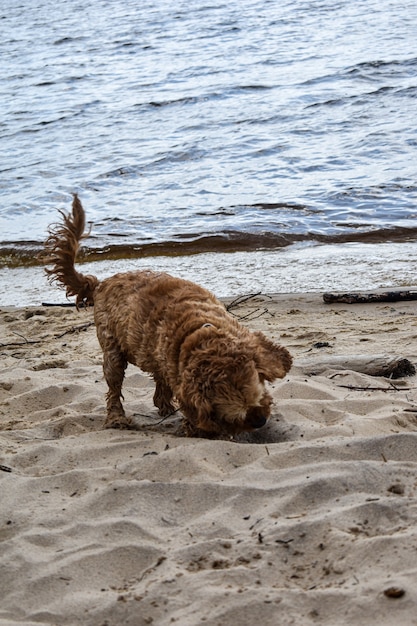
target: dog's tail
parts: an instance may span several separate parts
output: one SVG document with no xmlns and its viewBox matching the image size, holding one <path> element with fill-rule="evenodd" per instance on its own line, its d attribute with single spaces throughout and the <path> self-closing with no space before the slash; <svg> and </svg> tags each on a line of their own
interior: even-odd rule
<svg viewBox="0 0 417 626">
<path fill-rule="evenodd" d="M 100 281 L 94 276 L 81 274 L 75 270 L 75 260 L 79 247 L 79 243 L 85 234 L 85 213 L 77 194 L 73 194 L 72 213 L 68 215 L 60 211 L 64 223 L 54 225 L 49 228 L 49 236 L 44 245 L 44 253 L 43 258 L 45 262 L 53 264 L 52 268 L 45 269 L 51 283 L 55 282 L 66 289 L 66 296 L 76 296 L 76 305 L 78 309 L 80 305 L 90 305 L 94 303 L 94 292 Z"/>
</svg>

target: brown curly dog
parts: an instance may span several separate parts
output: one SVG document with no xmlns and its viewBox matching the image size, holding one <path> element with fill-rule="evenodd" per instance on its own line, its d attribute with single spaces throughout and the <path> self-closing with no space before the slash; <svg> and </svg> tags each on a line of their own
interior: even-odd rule
<svg viewBox="0 0 417 626">
<path fill-rule="evenodd" d="M 106 428 L 133 428 L 132 419 L 126 416 L 121 402 L 124 374 L 128 363 L 132 363 L 153 376 L 156 386 L 153 400 L 161 416 L 167 416 L 175 410 L 175 401 L 184 415 L 186 430 L 189 435 L 243 432 L 263 427 L 270 415 L 272 399 L 265 387 L 265 382 L 284 377 L 291 367 L 292 358 L 286 349 L 273 343 L 260 332 L 251 332 L 240 324 L 209 291 L 191 282 L 173 277 L 165 273 L 142 271 L 117 274 L 101 282 L 95 277 L 77 272 L 74 266 L 76 256 L 85 227 L 85 212 L 78 198 L 74 195 L 71 215 L 61 212 L 63 222 L 50 228 L 45 247 L 47 263 L 53 263 L 53 268 L 45 270 L 51 280 L 66 288 L 67 296 L 76 296 L 77 306 L 94 304 L 94 315 L 98 338 L 103 351 L 103 364 L 104 374 L 108 387 Z"/>
</svg>

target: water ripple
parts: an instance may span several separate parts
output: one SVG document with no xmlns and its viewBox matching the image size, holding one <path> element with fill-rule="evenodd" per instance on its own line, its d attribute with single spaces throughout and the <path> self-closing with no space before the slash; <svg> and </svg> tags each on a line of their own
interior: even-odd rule
<svg viewBox="0 0 417 626">
<path fill-rule="evenodd" d="M 22 1 L 15 5 L 1 0 L 2 20 L 0 87 L 4 108 L 0 123 L 2 150 L 0 157 L 0 255 L 3 264 L 33 263 L 57 208 L 69 210 L 72 192 L 78 191 L 94 224 L 94 239 L 87 241 L 88 255 L 186 254 L 211 250 L 277 248 L 298 242 L 407 241 L 415 236 L 417 189 L 415 181 L 417 97 L 417 58 L 414 51 L 417 6 L 413 0 L 398 3 L 382 0 L 359 3 L 303 0 L 275 3 L 264 0 L 245 0 L 241 5 L 179 1 L 174 5 L 167 0 L 114 3 L 98 0 L 60 4 L 59 17 L 53 0 Z"/>
</svg>

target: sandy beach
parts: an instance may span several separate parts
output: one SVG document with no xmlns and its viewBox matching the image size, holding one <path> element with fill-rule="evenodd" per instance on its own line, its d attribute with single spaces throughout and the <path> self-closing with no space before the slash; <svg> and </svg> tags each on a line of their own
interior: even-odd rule
<svg viewBox="0 0 417 626">
<path fill-rule="evenodd" d="M 320 293 L 250 297 L 230 310 L 253 330 L 261 330 L 287 347 L 296 361 L 288 377 L 272 386 L 275 405 L 269 425 L 252 434 L 213 440 L 183 438 L 178 415 L 161 422 L 152 403 L 153 381 L 133 366 L 128 367 L 124 391 L 126 412 L 135 415 L 136 431 L 103 430 L 105 385 L 92 313 L 65 307 L 1 308 L 0 313 L 0 464 L 0 624 L 95 626 L 148 625 L 214 626 L 291 625 L 417 625 L 417 391 L 415 375 L 393 379 L 330 366 L 317 373 L 305 365 L 333 358 L 396 356 L 417 364 L 417 303 L 412 301 L 370 304 L 324 304 Z"/>
</svg>

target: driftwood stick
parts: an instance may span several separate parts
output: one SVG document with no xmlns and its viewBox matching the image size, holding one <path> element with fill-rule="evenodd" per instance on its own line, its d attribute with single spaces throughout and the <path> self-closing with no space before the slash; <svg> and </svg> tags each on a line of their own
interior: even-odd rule
<svg viewBox="0 0 417 626">
<path fill-rule="evenodd" d="M 295 366 L 301 368 L 305 374 L 320 374 L 329 369 L 338 370 L 349 370 L 370 375 L 395 379 L 413 375 L 417 372 L 415 366 L 406 358 L 381 355 L 358 355 L 334 356 L 330 355 L 319 359 L 309 358 L 299 359 L 295 361 Z"/>
<path fill-rule="evenodd" d="M 327 293 L 323 294 L 323 299 L 326 304 L 337 303 L 356 304 L 382 302 L 393 302 L 411 300 L 417 300 L 417 291 L 411 291 L 408 290 L 404 291 L 391 291 L 385 292 L 364 294 L 358 293 L 351 293 L 339 294 Z"/>
<path fill-rule="evenodd" d="M 76 302 L 54 303 L 43 302 L 40 304 L 44 307 L 64 307 L 68 308 L 69 307 L 74 307 L 76 306 Z"/>
</svg>

